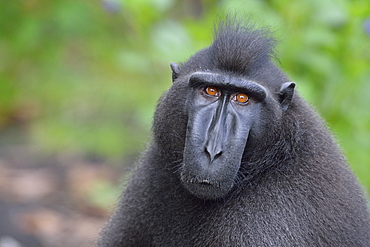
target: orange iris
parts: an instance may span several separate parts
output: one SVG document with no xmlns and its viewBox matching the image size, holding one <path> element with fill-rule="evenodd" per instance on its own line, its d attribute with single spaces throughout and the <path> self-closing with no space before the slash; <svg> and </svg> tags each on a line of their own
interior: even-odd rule
<svg viewBox="0 0 370 247">
<path fill-rule="evenodd" d="M 246 103 L 248 100 L 249 99 L 247 95 L 242 93 L 240 93 L 236 95 L 236 99 L 234 99 L 240 103 Z"/>
<path fill-rule="evenodd" d="M 205 93 L 211 96 L 213 96 L 218 97 L 219 95 L 220 94 L 218 89 L 214 87 L 206 87 L 205 89 Z"/>
</svg>

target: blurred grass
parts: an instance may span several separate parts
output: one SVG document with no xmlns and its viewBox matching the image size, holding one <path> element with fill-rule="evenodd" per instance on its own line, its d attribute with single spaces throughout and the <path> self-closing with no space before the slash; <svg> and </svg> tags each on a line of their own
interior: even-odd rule
<svg viewBox="0 0 370 247">
<path fill-rule="evenodd" d="M 85 156 L 93 156 L 111 160 L 129 159 L 144 148 L 149 137 L 152 115 L 158 96 L 171 85 L 169 62 L 182 62 L 198 50 L 210 44 L 212 38 L 213 22 L 221 13 L 229 11 L 238 13 L 242 16 L 252 14 L 252 19 L 262 25 L 272 26 L 282 41 L 277 50 L 280 65 L 297 84 L 302 94 L 325 118 L 342 146 L 352 168 L 364 186 L 370 191 L 370 23 L 370 6 L 367 0 L 319 0 L 305 1 L 279 0 L 231 0 L 227 1 L 203 0 L 182 1 L 168 0 L 140 0 L 136 1 L 118 0 L 89 1 L 57 0 L 53 1 L 39 0 L 2 0 L 0 11 L 0 130 L 3 134 L 11 129 L 23 129 L 29 142 L 48 153 L 70 152 Z"/>
</svg>

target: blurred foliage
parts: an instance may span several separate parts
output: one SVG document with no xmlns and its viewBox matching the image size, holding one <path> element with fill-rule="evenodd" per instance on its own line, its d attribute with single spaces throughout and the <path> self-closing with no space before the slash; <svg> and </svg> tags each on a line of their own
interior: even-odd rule
<svg viewBox="0 0 370 247">
<path fill-rule="evenodd" d="M 318 0 L 304 1 L 282 0 L 187 0 L 180 1 L 172 0 L 79 0 L 27 0 L 0 0 L 0 130 L 3 134 L 11 129 L 22 130 L 32 144 L 49 153 L 68 152 L 114 160 L 121 160 L 145 148 L 145 144 L 149 138 L 151 119 L 157 99 L 171 84 L 169 62 L 181 62 L 200 49 L 211 44 L 214 21 L 225 12 L 238 13 L 241 18 L 252 13 L 251 19 L 262 25 L 272 26 L 282 41 L 277 50 L 280 65 L 298 85 L 298 89 L 309 102 L 314 105 L 328 122 L 344 150 L 353 169 L 365 186 L 370 189 L 370 18 L 370 6 L 367 0 Z"/>
</svg>

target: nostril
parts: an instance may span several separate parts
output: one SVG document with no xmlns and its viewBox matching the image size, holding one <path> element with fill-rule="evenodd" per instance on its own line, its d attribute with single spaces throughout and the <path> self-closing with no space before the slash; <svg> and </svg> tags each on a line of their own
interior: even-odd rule
<svg viewBox="0 0 370 247">
<path fill-rule="evenodd" d="M 215 155 L 214 158 L 215 159 L 219 158 L 222 154 L 222 151 L 221 151 Z"/>
<path fill-rule="evenodd" d="M 221 156 L 223 152 L 221 151 L 216 151 L 212 152 L 212 151 L 210 152 L 207 148 L 207 146 L 204 151 L 211 162 L 216 159 L 220 157 Z"/>
<path fill-rule="evenodd" d="M 208 152 L 207 148 L 206 146 L 204 151 L 209 159 L 211 160 L 211 155 L 209 151 Z"/>
</svg>

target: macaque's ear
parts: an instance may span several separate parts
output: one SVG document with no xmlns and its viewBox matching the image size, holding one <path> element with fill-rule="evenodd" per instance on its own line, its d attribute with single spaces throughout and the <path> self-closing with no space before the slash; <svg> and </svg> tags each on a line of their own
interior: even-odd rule
<svg viewBox="0 0 370 247">
<path fill-rule="evenodd" d="M 282 110 L 285 111 L 288 109 L 291 102 L 292 98 L 294 94 L 295 83 L 293 82 L 286 82 L 281 86 L 279 94 L 279 98 Z"/>
<path fill-rule="evenodd" d="M 176 81 L 175 80 L 178 76 L 180 72 L 180 68 L 178 64 L 174 63 L 171 62 L 170 65 L 172 72 L 172 82 Z"/>
</svg>

